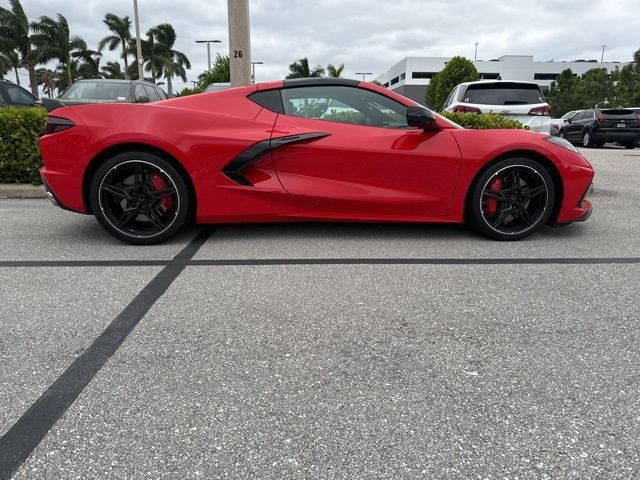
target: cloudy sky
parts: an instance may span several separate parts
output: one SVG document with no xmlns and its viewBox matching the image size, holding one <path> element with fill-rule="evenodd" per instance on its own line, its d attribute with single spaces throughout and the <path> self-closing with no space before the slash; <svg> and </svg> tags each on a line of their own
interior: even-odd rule
<svg viewBox="0 0 640 480">
<path fill-rule="evenodd" d="M 265 62 L 256 69 L 257 81 L 283 78 L 293 60 L 307 55 L 311 64 L 346 63 L 344 76 L 353 77 L 360 71 L 381 73 L 406 56 L 445 56 L 462 55 L 473 58 L 475 42 L 479 42 L 478 59 L 493 59 L 505 54 L 530 54 L 540 61 L 552 60 L 600 59 L 601 44 L 607 44 L 605 60 L 629 61 L 640 45 L 637 18 L 640 8 L 638 0 L 593 0 L 589 2 L 564 2 L 560 0 L 385 0 L 250 0 L 252 59 Z M 219 39 L 224 42 L 213 50 L 228 54 L 227 0 L 139 0 L 142 32 L 154 25 L 167 22 L 174 25 L 178 36 L 176 48 L 187 54 L 193 65 L 187 79 L 194 80 L 206 67 L 206 46 L 193 43 L 197 39 Z M 27 14 L 32 20 L 42 15 L 55 16 L 58 12 L 67 17 L 73 33 L 82 36 L 91 48 L 95 48 L 100 39 L 108 33 L 101 20 L 107 12 L 133 17 L 133 0 L 21 0 Z M 103 63 L 118 56 L 112 52 L 106 52 Z M 8 0 L 0 0 L 0 5 L 8 7 Z"/>
</svg>

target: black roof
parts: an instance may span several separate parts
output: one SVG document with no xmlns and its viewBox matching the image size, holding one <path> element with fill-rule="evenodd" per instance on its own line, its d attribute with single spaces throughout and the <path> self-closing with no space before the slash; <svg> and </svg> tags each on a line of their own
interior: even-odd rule
<svg viewBox="0 0 640 480">
<path fill-rule="evenodd" d="M 320 86 L 343 86 L 356 87 L 360 82 L 357 80 L 340 78 L 326 77 L 313 77 L 309 78 L 284 79 L 284 88 L 295 87 Z"/>
</svg>

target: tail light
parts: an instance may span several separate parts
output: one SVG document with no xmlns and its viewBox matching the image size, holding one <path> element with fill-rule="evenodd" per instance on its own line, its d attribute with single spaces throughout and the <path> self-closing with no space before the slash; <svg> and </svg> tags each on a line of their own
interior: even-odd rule
<svg viewBox="0 0 640 480">
<path fill-rule="evenodd" d="M 462 105 L 456 105 L 453 109 L 454 114 L 455 113 L 472 113 L 481 114 L 481 110 L 479 108 Z"/>
<path fill-rule="evenodd" d="M 58 133 L 69 129 L 75 126 L 74 122 L 68 119 L 57 117 L 48 116 L 45 130 L 44 135 L 49 135 L 54 133 Z"/>
<path fill-rule="evenodd" d="M 598 124 L 603 125 L 604 125 L 605 121 L 605 118 L 603 114 L 601 113 L 599 113 L 597 119 Z"/>
<path fill-rule="evenodd" d="M 550 116 L 551 114 L 551 107 L 547 105 L 545 106 L 537 107 L 532 109 L 529 111 L 529 115 L 542 116 Z"/>
</svg>

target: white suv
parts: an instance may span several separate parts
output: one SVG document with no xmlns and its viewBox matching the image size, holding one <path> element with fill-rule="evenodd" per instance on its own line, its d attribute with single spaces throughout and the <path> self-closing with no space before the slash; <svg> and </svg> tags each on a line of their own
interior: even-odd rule
<svg viewBox="0 0 640 480">
<path fill-rule="evenodd" d="M 551 108 L 544 100 L 538 84 L 529 82 L 492 80 L 462 83 L 455 87 L 445 102 L 444 110 L 450 112 L 493 113 L 500 114 L 519 121 L 529 127 L 531 131 L 549 133 Z"/>
</svg>

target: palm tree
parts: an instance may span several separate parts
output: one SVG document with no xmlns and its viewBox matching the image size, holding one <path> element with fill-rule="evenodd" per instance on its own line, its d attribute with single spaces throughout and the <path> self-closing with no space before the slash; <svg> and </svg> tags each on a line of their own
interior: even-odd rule
<svg viewBox="0 0 640 480">
<path fill-rule="evenodd" d="M 153 34 L 153 29 L 150 29 L 147 33 L 147 39 L 141 39 L 141 48 L 144 65 L 144 70 L 152 74 L 149 80 L 153 83 L 157 84 L 158 71 L 159 73 L 162 69 L 162 62 L 156 53 L 160 47 Z M 127 74 L 130 79 L 138 79 L 138 68 L 136 63 L 127 66 Z M 137 52 L 135 42 L 129 45 L 128 53 L 137 57 Z"/>
<path fill-rule="evenodd" d="M 328 64 L 327 67 L 327 72 L 329 77 L 338 78 L 340 78 L 343 71 L 345 67 L 344 63 L 341 64 L 335 67 L 333 64 Z"/>
<path fill-rule="evenodd" d="M 310 69 L 309 64 L 307 57 L 304 57 L 292 63 L 289 67 L 290 72 L 286 78 L 289 79 L 299 78 L 320 77 L 324 75 L 325 71 L 322 66 L 318 65 L 312 69 Z"/>
<path fill-rule="evenodd" d="M 19 57 L 19 67 L 27 68 L 29 73 L 30 87 L 32 92 L 36 97 L 38 94 L 38 87 L 35 67 L 36 63 L 32 55 L 32 47 L 29 34 L 29 21 L 21 5 L 20 0 L 9 0 L 10 9 L 0 8 L 0 51 L 7 53 L 15 50 Z"/>
<path fill-rule="evenodd" d="M 38 83 L 43 86 L 44 92 L 51 98 L 53 95 L 53 90 L 55 89 L 58 78 L 58 76 L 56 72 L 52 70 L 43 68 L 37 70 Z"/>
<path fill-rule="evenodd" d="M 110 61 L 106 63 L 106 65 L 101 67 L 101 73 L 104 78 L 111 79 L 125 79 L 125 72 L 122 71 L 121 66 L 119 62 L 112 62 Z"/>
<path fill-rule="evenodd" d="M 131 21 L 128 16 L 120 17 L 111 13 L 107 13 L 104 18 L 103 22 L 113 34 L 104 37 L 98 44 L 98 50 L 102 51 L 106 45 L 111 52 L 119 46 L 123 49 L 121 55 L 124 61 L 124 65 L 125 79 L 128 68 L 128 61 L 129 51 L 128 46 L 132 43 L 132 39 L 130 31 L 131 25 Z"/>
<path fill-rule="evenodd" d="M 78 79 L 95 78 L 102 78 L 101 75 L 99 66 L 102 55 L 100 52 L 92 50 L 84 50 L 73 53 L 75 56 L 83 62 L 78 65 Z"/>
<path fill-rule="evenodd" d="M 66 70 L 66 76 L 65 83 L 70 85 L 75 79 L 72 60 L 79 58 L 86 58 L 87 46 L 83 39 L 76 35 L 71 36 L 67 20 L 63 15 L 57 14 L 57 21 L 47 16 L 40 17 L 39 21 L 31 23 L 31 27 L 34 33 L 31 37 L 31 41 L 35 48 L 33 53 L 38 63 L 45 63 L 51 60 L 59 60 L 61 64 Z"/>
<path fill-rule="evenodd" d="M 15 71 L 16 84 L 20 85 L 20 82 L 18 73 L 18 69 L 21 65 L 19 59 L 18 54 L 15 50 L 11 50 L 5 53 L 0 53 L 0 78 L 3 78 L 3 75 L 7 73 L 12 69 Z"/>
<path fill-rule="evenodd" d="M 157 55 L 161 68 L 157 73 L 158 77 L 164 76 L 167 81 L 167 91 L 169 99 L 173 96 L 172 85 L 172 79 L 176 76 L 180 78 L 185 82 L 187 81 L 186 70 L 191 68 L 190 62 L 184 53 L 174 50 L 173 48 L 176 38 L 176 34 L 174 28 L 169 24 L 161 24 L 149 30 L 150 35 L 157 41 L 157 48 L 154 53 Z"/>
</svg>

